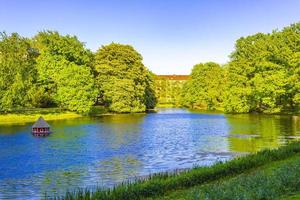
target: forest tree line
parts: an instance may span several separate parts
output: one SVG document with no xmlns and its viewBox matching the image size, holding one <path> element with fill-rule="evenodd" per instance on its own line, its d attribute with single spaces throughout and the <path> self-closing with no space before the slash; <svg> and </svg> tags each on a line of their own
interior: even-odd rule
<svg viewBox="0 0 300 200">
<path fill-rule="evenodd" d="M 189 80 L 184 85 L 181 95 L 181 105 L 191 108 L 198 108 L 212 110 L 223 110 L 229 113 L 245 113 L 252 112 L 275 113 L 286 111 L 294 111 L 299 109 L 300 101 L 300 23 L 296 23 L 284 28 L 280 31 L 276 30 L 268 34 L 259 33 L 246 37 L 242 37 L 236 41 L 235 49 L 230 56 L 230 61 L 223 66 L 212 62 L 198 64 L 193 67 Z"/>
<path fill-rule="evenodd" d="M 132 46 L 113 43 L 99 48 L 95 53 L 91 52 L 77 37 L 68 35 L 64 36 L 52 31 L 43 31 L 31 38 L 22 37 L 16 33 L 9 35 L 1 32 L 0 39 L 0 112 L 10 112 L 22 108 L 34 108 L 57 107 L 81 113 L 86 113 L 90 111 L 93 105 L 103 105 L 114 112 L 141 112 L 155 107 L 156 99 L 160 99 L 155 92 L 154 74 L 149 71 L 142 63 L 143 58 Z M 213 62 L 201 63 L 194 66 L 189 78 L 184 84 L 180 92 L 172 94 L 172 98 L 176 100 L 176 104 L 190 108 L 213 110 L 223 110 L 229 113 L 244 113 L 253 112 L 274 113 L 299 109 L 300 101 L 300 22 L 284 28 L 280 31 L 276 30 L 267 34 L 259 33 L 238 39 L 235 45 L 235 49 L 230 56 L 230 61 L 222 66 Z"/>
<path fill-rule="evenodd" d="M 68 35 L 64 36 L 55 31 L 43 31 L 38 33 L 32 38 L 23 37 L 16 33 L 8 35 L 4 32 L 0 34 L 0 112 L 12 112 L 17 109 L 32 108 L 36 108 L 59 107 L 64 109 L 81 113 L 86 113 L 90 111 L 93 105 L 104 105 L 114 112 L 141 112 L 155 107 L 156 102 L 154 91 L 153 74 L 142 64 L 142 57 L 132 46 L 113 43 L 105 46 L 100 47 L 96 53 L 94 53 L 87 49 L 83 43 L 78 40 L 76 36 L 72 36 Z"/>
</svg>

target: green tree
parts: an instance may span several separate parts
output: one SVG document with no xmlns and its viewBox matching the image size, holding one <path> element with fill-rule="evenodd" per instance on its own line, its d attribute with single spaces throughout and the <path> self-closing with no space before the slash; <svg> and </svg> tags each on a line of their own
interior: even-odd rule
<svg viewBox="0 0 300 200">
<path fill-rule="evenodd" d="M 50 98 L 46 102 L 52 102 L 61 107 L 80 112 L 85 112 L 89 111 L 92 105 L 91 102 L 95 100 L 94 95 L 94 80 L 92 76 L 93 62 L 93 56 L 91 52 L 85 48 L 83 43 L 78 40 L 75 36 L 68 36 L 70 35 L 62 36 L 57 32 L 47 31 L 40 32 L 34 37 L 33 46 L 38 49 L 40 54 L 36 61 L 37 61 L 38 80 L 38 85 L 44 96 L 41 100 L 44 101 L 44 97 Z M 80 100 L 79 96 L 74 94 L 74 90 L 78 92 L 78 94 L 82 94 L 82 100 Z M 83 88 L 82 83 L 87 81 L 87 77 L 91 79 Z M 84 88 L 87 92 L 91 92 L 91 94 L 87 96 L 86 92 L 80 91 Z M 75 69 L 79 70 L 75 74 Z M 70 73 L 74 71 L 74 76 Z M 66 80 L 62 80 L 63 76 Z M 76 82 L 73 78 L 76 77 Z M 75 82 L 79 84 L 74 84 Z"/>
<path fill-rule="evenodd" d="M 155 97 L 153 94 L 153 82 L 151 74 L 143 64 L 142 61 L 142 57 L 134 48 L 129 45 L 125 45 L 112 43 L 111 45 L 103 46 L 98 50 L 95 56 L 95 63 L 96 79 L 98 90 L 99 101 L 110 108 L 112 110 L 116 112 L 142 112 L 149 108 L 155 107 Z M 134 97 L 134 101 L 132 104 L 127 102 L 133 95 Z M 128 89 L 124 88 L 126 83 L 128 83 Z M 114 93 L 119 93 L 116 97 Z M 124 81 L 120 80 L 124 79 Z"/>
<path fill-rule="evenodd" d="M 136 88 L 134 83 L 133 80 L 125 79 L 116 79 L 113 83 L 114 86 L 109 90 L 106 93 L 106 95 L 109 95 L 111 100 L 110 107 L 111 110 L 115 112 L 140 112 L 145 110 L 146 106 L 140 102 L 140 97 L 138 92 L 136 92 Z"/>
<path fill-rule="evenodd" d="M 297 84 L 299 81 L 298 72 L 299 66 L 297 60 L 300 49 L 300 23 L 284 28 L 282 31 L 274 31 L 270 34 L 264 34 L 260 33 L 237 40 L 235 50 L 232 54 L 228 67 L 227 89 L 225 101 L 225 110 L 228 112 L 250 112 L 254 111 L 259 112 L 274 113 L 289 109 L 294 109 L 299 103 L 297 100 L 297 95 L 299 91 Z"/>
<path fill-rule="evenodd" d="M 156 95 L 155 94 L 155 89 L 154 76 L 155 76 L 152 72 L 148 71 L 145 81 L 146 86 L 145 87 L 145 93 L 144 97 L 145 99 L 145 103 L 146 109 L 154 109 L 157 103 Z"/>
<path fill-rule="evenodd" d="M 198 64 L 194 66 L 190 77 L 188 81 L 184 85 L 182 95 L 183 95 L 182 100 L 182 105 L 192 108 L 196 108 L 212 110 L 220 109 L 222 108 L 224 87 L 225 75 L 224 70 L 221 66 L 217 64 L 212 62 Z"/>
<path fill-rule="evenodd" d="M 80 66 L 73 63 L 69 63 L 69 66 L 64 67 L 60 72 L 57 81 L 57 87 L 56 100 L 60 106 L 67 109 L 72 111 L 76 111 L 82 113 L 86 113 L 90 111 L 90 109 L 94 104 L 95 99 L 97 94 L 94 85 L 94 80 L 89 68 Z"/>
<path fill-rule="evenodd" d="M 16 33 L 14 33 L 9 36 L 4 33 L 0 33 L 0 111 L 6 112 L 25 107 L 31 107 L 31 96 L 30 94 L 34 92 L 34 86 L 36 75 L 36 70 L 34 66 L 35 62 L 35 57 L 37 56 L 37 52 L 31 47 L 29 39 L 21 37 Z"/>
</svg>

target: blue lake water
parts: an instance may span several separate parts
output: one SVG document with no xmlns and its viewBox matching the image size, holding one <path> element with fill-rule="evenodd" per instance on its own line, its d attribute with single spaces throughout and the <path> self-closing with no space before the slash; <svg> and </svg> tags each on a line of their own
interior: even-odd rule
<svg viewBox="0 0 300 200">
<path fill-rule="evenodd" d="M 125 180 L 158 172 L 192 167 L 196 165 L 210 165 L 219 160 L 226 160 L 238 155 L 257 151 L 264 148 L 275 148 L 292 140 L 300 138 L 300 117 L 289 115 L 260 115 L 256 114 L 226 115 L 220 113 L 194 112 L 183 109 L 174 109 L 159 109 L 157 113 L 141 114 L 130 114 L 80 118 L 65 120 L 49 121 L 53 131 L 51 136 L 43 138 L 33 137 L 30 132 L 32 123 L 8 125 L 0 125 L 0 199 L 38 199 L 46 195 L 62 195 L 68 190 L 87 187 L 92 188 L 96 186 L 110 187 Z"/>
</svg>

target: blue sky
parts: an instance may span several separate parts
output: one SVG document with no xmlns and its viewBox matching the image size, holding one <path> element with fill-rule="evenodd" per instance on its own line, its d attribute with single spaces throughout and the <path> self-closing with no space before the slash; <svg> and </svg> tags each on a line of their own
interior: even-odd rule
<svg viewBox="0 0 300 200">
<path fill-rule="evenodd" d="M 114 42 L 133 45 L 143 56 L 145 65 L 156 74 L 189 74 L 193 65 L 201 62 L 214 61 L 222 64 L 228 62 L 228 56 L 234 48 L 234 43 L 239 37 L 260 32 L 269 32 L 300 21 L 300 0 L 180 0 L 93 0 L 0 0 L 0 31 L 17 32 L 22 35 L 31 37 L 39 31 L 49 29 L 58 31 L 63 34 L 77 35 L 79 39 L 85 43 L 87 48 L 96 51 L 100 46 Z"/>
</svg>

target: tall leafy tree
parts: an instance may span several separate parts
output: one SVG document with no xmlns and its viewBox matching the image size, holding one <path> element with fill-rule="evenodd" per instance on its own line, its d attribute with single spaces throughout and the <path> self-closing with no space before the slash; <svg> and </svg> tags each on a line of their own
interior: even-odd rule
<svg viewBox="0 0 300 200">
<path fill-rule="evenodd" d="M 9 36 L 5 33 L 0 33 L 0 111 L 5 112 L 20 108 L 27 107 L 31 107 L 31 95 L 34 91 L 34 84 L 36 76 L 36 69 L 34 68 L 35 60 L 37 53 L 30 45 L 30 41 L 26 38 L 21 37 L 16 33 L 14 33 Z"/>
<path fill-rule="evenodd" d="M 183 89 L 183 93 L 182 104 L 188 107 L 212 110 L 220 109 L 222 108 L 224 87 L 225 75 L 224 70 L 221 66 L 217 64 L 212 62 L 198 64 L 194 66 L 190 77 L 188 81 L 184 85 Z"/>
<path fill-rule="evenodd" d="M 108 106 L 112 110 L 116 112 L 142 112 L 149 108 L 155 107 L 155 95 L 153 95 L 154 90 L 152 76 L 142 62 L 142 57 L 132 46 L 113 43 L 100 48 L 95 55 L 95 64 L 96 78 L 100 102 Z M 132 97 L 134 97 L 134 102 L 129 102 L 132 101 Z M 125 88 L 126 83 L 129 85 Z"/>
<path fill-rule="evenodd" d="M 94 80 L 89 68 L 80 66 L 73 63 L 69 63 L 69 66 L 64 67 L 60 72 L 57 78 L 57 87 L 56 100 L 60 106 L 67 109 L 72 111 L 76 111 L 82 113 L 86 113 L 90 111 L 90 109 L 94 104 L 95 98 L 97 94 L 94 85 Z"/>
<path fill-rule="evenodd" d="M 49 102 L 51 101 L 57 105 L 64 108 L 80 112 L 87 112 L 91 107 L 91 102 L 95 100 L 95 96 L 93 96 L 94 80 L 91 73 L 93 56 L 89 50 L 85 49 L 84 44 L 77 39 L 77 37 L 68 35 L 64 36 L 60 35 L 58 32 L 48 31 L 40 32 L 34 37 L 33 43 L 34 47 L 38 49 L 40 54 L 37 60 L 38 82 L 39 87 L 44 95 L 49 98 Z M 74 77 L 76 77 L 78 83 L 82 83 L 87 80 L 87 76 L 92 79 L 86 83 L 88 84 L 84 87 L 80 84 L 74 84 Z M 78 97 L 78 95 L 74 95 L 74 92 L 67 93 L 71 87 L 73 87 L 73 91 L 77 91 L 78 93 L 83 95 L 81 101 Z M 91 92 L 91 95 L 83 94 L 83 89 Z M 75 72 L 75 69 L 79 70 L 73 75 L 69 72 Z M 61 80 L 63 76 L 67 80 Z M 69 76 L 68 78 L 65 74 Z"/>
<path fill-rule="evenodd" d="M 254 111 L 272 113 L 280 112 L 287 109 L 293 109 L 299 104 L 297 96 L 299 92 L 297 85 L 299 78 L 297 74 L 299 69 L 297 58 L 300 51 L 300 23 L 285 28 L 281 31 L 275 31 L 270 34 L 264 34 L 260 33 L 250 36 L 240 38 L 236 43 L 236 49 L 232 54 L 228 69 L 227 90 L 225 104 L 225 110 L 228 112 L 250 112 Z"/>
</svg>

